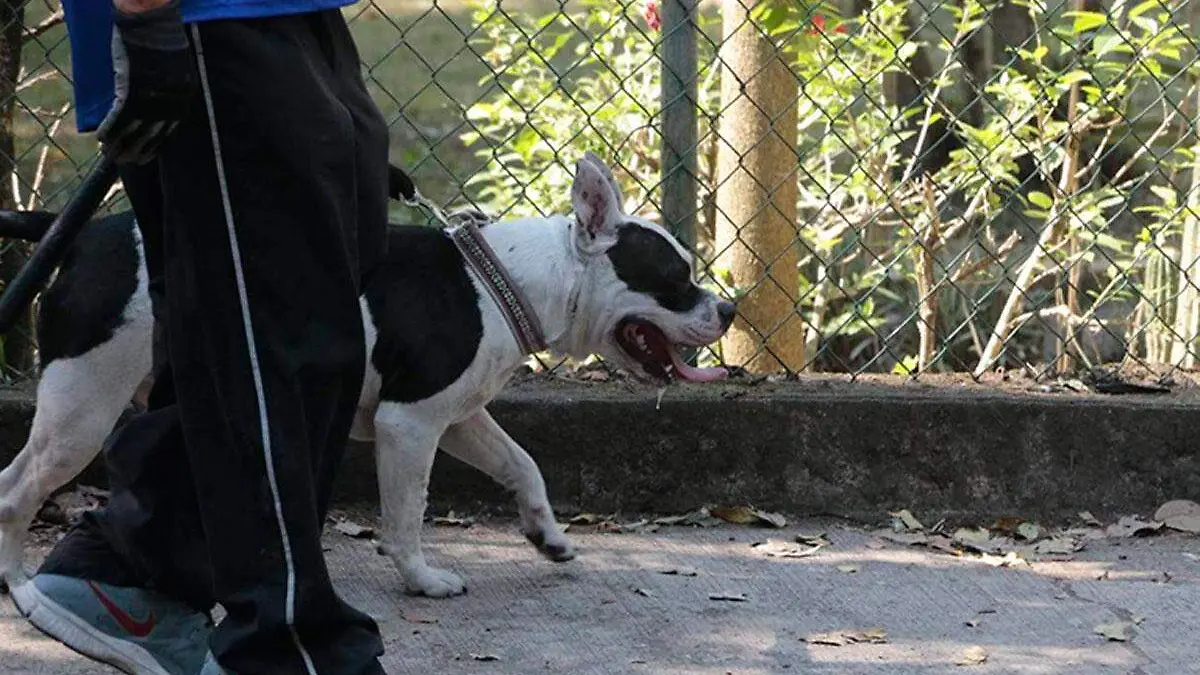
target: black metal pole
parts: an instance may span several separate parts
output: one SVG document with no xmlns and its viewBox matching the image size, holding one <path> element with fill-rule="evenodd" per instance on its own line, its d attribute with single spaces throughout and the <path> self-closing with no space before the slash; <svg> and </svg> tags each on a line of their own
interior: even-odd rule
<svg viewBox="0 0 1200 675">
<path fill-rule="evenodd" d="M 65 207 L 57 216 L 41 239 L 32 255 L 17 275 L 4 289 L 0 299 L 0 333 L 7 333 L 22 313 L 28 308 L 33 298 L 45 285 L 80 230 L 91 219 L 117 178 L 118 174 L 116 163 L 106 155 L 102 154 Z"/>
</svg>

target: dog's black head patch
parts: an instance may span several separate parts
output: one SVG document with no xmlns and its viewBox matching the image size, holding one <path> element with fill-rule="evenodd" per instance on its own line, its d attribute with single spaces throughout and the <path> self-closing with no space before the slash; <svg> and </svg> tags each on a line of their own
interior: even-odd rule
<svg viewBox="0 0 1200 675">
<path fill-rule="evenodd" d="M 691 267 L 678 248 L 659 232 L 635 223 L 625 223 L 618 227 L 618 241 L 607 252 L 617 277 L 632 290 L 653 297 L 664 309 L 679 313 L 691 311 L 702 299 L 702 291 L 693 281 Z"/>
</svg>

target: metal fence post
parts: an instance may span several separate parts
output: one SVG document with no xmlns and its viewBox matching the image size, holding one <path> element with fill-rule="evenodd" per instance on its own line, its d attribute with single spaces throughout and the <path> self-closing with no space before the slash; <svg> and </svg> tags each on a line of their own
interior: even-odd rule
<svg viewBox="0 0 1200 675">
<path fill-rule="evenodd" d="M 693 251 L 696 243 L 697 185 L 697 155 L 698 75 L 696 11 L 697 0 L 662 0 L 662 38 L 660 43 L 662 128 L 662 201 L 661 212 L 664 226 Z"/>
</svg>

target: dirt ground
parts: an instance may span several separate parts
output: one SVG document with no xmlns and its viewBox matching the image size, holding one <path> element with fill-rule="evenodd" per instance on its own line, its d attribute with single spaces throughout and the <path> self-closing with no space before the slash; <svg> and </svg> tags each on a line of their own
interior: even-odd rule
<svg viewBox="0 0 1200 675">
<path fill-rule="evenodd" d="M 372 538 L 352 538 L 331 528 L 326 539 L 331 570 L 343 595 L 378 619 L 386 640 L 385 666 L 388 673 L 595 673 L 732 674 L 789 673 L 904 674 L 959 673 L 1179 675 L 1196 672 L 1200 659 L 1200 537 L 1171 533 L 1145 537 L 1087 536 L 1079 540 L 1083 549 L 1060 555 L 1026 555 L 1032 562 L 971 554 L 952 555 L 929 545 L 906 545 L 872 531 L 838 522 L 803 521 L 778 529 L 728 524 L 704 527 L 637 525 L 618 534 L 610 523 L 570 528 L 581 555 L 574 561 L 557 565 L 538 558 L 510 521 L 490 520 L 466 527 L 428 527 L 425 535 L 435 562 L 465 576 L 470 593 L 445 601 L 405 596 L 390 560 L 377 554 Z M 6 601 L 0 603 L 0 661 L 6 674 L 99 675 L 110 671 L 68 651 L 30 628 Z M 376 526 L 361 514 L 348 514 L 358 525 Z M 54 535 L 48 530 L 37 549 L 43 554 Z M 804 557 L 771 557 L 768 551 Z"/>
</svg>

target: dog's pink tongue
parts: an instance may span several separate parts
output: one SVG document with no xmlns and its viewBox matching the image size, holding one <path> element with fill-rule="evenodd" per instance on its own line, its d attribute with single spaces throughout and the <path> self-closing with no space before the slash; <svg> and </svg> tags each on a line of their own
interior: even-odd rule
<svg viewBox="0 0 1200 675">
<path fill-rule="evenodd" d="M 728 377 L 728 373 L 727 369 L 720 367 L 697 368 L 684 363 L 679 357 L 673 348 L 670 353 L 675 370 L 681 379 L 693 382 L 710 382 L 724 379 Z"/>
</svg>

